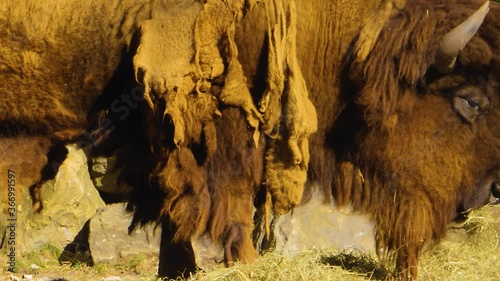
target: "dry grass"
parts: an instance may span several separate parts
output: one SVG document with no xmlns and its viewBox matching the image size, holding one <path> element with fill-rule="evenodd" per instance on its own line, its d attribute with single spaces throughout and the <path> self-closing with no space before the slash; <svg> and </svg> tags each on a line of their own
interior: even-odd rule
<svg viewBox="0 0 500 281">
<path fill-rule="evenodd" d="M 201 271 L 187 279 L 177 279 L 181 281 L 201 281 L 224 280 L 232 281 L 265 280 L 338 280 L 348 281 L 369 280 L 388 280 L 390 275 L 386 269 L 375 257 L 358 252 L 351 254 L 341 253 L 327 249 L 312 249 L 292 257 L 286 257 L 275 252 L 269 252 L 252 265 L 247 265 L 239 263 L 230 268 L 225 268 L 221 265 L 210 271 Z M 472 214 L 468 223 L 458 230 L 451 230 L 446 240 L 436 247 L 424 253 L 419 268 L 419 280 L 445 281 L 476 280 L 487 281 L 500 280 L 500 206 L 483 209 Z M 37 276 L 47 276 L 63 278 L 70 280 L 102 280 L 107 276 L 120 276 L 124 281 L 131 280 L 159 280 L 155 277 L 157 261 L 136 258 L 128 263 L 115 266 L 100 264 L 91 267 L 83 264 L 59 266 L 57 260 L 58 251 L 52 247 L 47 246 L 39 251 L 24 256 L 18 265 L 23 274 L 32 274 L 30 264 L 34 263 L 40 265 Z M 7 271 L 0 278 L 7 277 Z"/>
<path fill-rule="evenodd" d="M 103 263 L 96 263 L 92 266 L 79 262 L 75 263 L 65 262 L 61 264 L 58 260 L 63 250 L 51 245 L 43 245 L 40 249 L 26 253 L 17 259 L 16 264 L 16 272 L 13 276 L 23 280 L 22 276 L 31 275 L 34 281 L 41 280 L 49 280 L 88 281 L 100 281 L 105 280 L 111 276 L 116 276 L 120 277 L 122 281 L 146 281 L 159 280 L 156 276 L 157 268 L 157 258 L 149 258 L 139 255 L 133 257 L 129 260 L 125 261 L 121 261 L 115 265 L 111 265 Z M 1 266 L 0 267 L 0 281 L 11 280 L 11 275 L 3 265 L 7 263 L 0 257 Z"/>
<path fill-rule="evenodd" d="M 209 271 L 201 271 L 189 278 L 188 281 L 230 280 L 232 281 L 265 280 L 343 280 L 347 281 L 366 280 L 387 280 L 391 278 L 385 266 L 374 257 L 364 253 L 345 254 L 326 249 L 312 249 L 293 257 L 285 257 L 277 253 L 272 252 L 263 256 L 253 265 L 236 264 L 234 267 L 228 268 L 219 267 Z M 419 280 L 445 281 L 458 280 L 479 280 L 486 281 L 500 280 L 500 207 L 487 207 L 482 210 L 472 213 L 469 220 L 461 229 L 451 230 L 446 240 L 436 247 L 424 253 L 419 268 Z"/>
<path fill-rule="evenodd" d="M 364 280 L 384 280 L 386 276 L 383 268 L 380 268 L 379 264 L 369 256 L 358 253 L 354 255 L 335 254 L 327 250 L 313 249 L 290 258 L 273 252 L 267 254 L 262 257 L 252 266 L 240 264 L 230 268 L 225 268 L 221 267 L 205 272 L 200 272 L 188 279 L 190 281 L 229 280 L 239 281 L 258 280 L 343 280 L 347 281 Z M 345 270 L 342 268 L 348 268 L 351 270 Z"/>
<path fill-rule="evenodd" d="M 461 233 L 455 234 L 455 239 L 448 238 L 437 247 L 425 254 L 420 266 L 421 280 L 496 280 L 500 280 L 500 208 L 496 207 L 487 207 L 482 210 L 473 213 Z"/>
</svg>

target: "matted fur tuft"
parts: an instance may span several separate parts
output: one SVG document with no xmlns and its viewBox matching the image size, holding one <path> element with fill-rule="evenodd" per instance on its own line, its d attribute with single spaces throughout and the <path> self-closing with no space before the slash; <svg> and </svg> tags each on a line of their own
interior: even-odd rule
<svg viewBox="0 0 500 281">
<path fill-rule="evenodd" d="M 133 60 L 136 79 L 145 86 L 145 96 L 147 103 L 145 125 L 156 167 L 152 172 L 151 179 L 158 184 L 151 188 L 161 188 L 165 197 L 152 199 L 162 201 L 162 209 L 158 220 L 168 221 L 172 226 L 174 242 L 189 241 L 194 236 L 209 233 L 214 242 L 223 244 L 225 248 L 225 260 L 228 265 L 238 260 L 252 261 L 257 255 L 251 241 L 253 198 L 262 181 L 263 173 L 263 155 L 264 143 L 259 131 L 260 117 L 247 86 L 234 41 L 236 22 L 241 18 L 241 2 L 202 1 L 198 2 L 171 4 L 170 10 L 144 23 L 139 34 L 139 45 Z M 137 224 L 141 223 L 142 209 L 147 209 L 144 203 L 132 200 L 130 206 L 137 216 Z"/>
</svg>

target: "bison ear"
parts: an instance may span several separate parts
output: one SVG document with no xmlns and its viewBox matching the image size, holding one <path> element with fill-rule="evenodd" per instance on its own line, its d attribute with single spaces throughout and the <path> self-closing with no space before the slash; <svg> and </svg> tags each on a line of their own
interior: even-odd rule
<svg viewBox="0 0 500 281">
<path fill-rule="evenodd" d="M 462 49 L 463 49 L 475 34 L 481 25 L 489 10 L 489 1 L 486 1 L 482 6 L 467 19 L 459 25 L 444 35 L 442 39 L 440 48 L 436 57 L 434 67 L 443 74 L 449 73 L 453 70 L 457 57 Z"/>
</svg>

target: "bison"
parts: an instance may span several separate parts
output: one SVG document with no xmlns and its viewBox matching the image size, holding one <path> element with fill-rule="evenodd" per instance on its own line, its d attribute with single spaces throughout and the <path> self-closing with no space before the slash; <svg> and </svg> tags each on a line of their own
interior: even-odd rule
<svg viewBox="0 0 500 281">
<path fill-rule="evenodd" d="M 301 6 L 298 0 L 299 26 L 320 37 L 307 39 L 305 34 L 296 42 L 307 42 L 308 50 L 320 50 L 313 54 L 309 52 L 299 55 L 321 126 L 311 140 L 311 160 L 308 180 L 331 190 L 336 204 L 367 215 L 375 224 L 377 249 L 394 260 L 401 279 L 417 279 L 418 257 L 423 247 L 430 242 L 437 242 L 443 238 L 450 223 L 460 219 L 471 209 L 498 202 L 500 157 L 499 96 L 499 7 L 497 3 L 485 4 L 479 1 L 446 1 L 438 3 L 429 1 L 376 1 L 377 8 L 356 6 L 356 10 L 367 11 L 360 16 L 342 12 L 343 7 L 333 4 L 319 4 L 312 7 Z M 306 27 L 311 14 L 303 12 L 314 8 L 335 13 L 334 20 L 328 18 L 312 32 Z"/>
<path fill-rule="evenodd" d="M 455 0 L 433 3 L 424 0 L 332 1 L 237 0 L 171 1 L 58 1 L 42 4 L 29 0 L 20 4 L 0 3 L 1 74 L 0 131 L 2 144 L 29 143 L 34 147 L 22 150 L 25 169 L 36 172 L 24 179 L 31 190 L 35 211 L 43 211 L 39 200 L 42 181 L 53 177 L 66 152 L 61 144 L 76 141 L 90 156 L 115 156 L 121 173 L 117 184 L 130 187 L 128 210 L 135 213 L 130 229 L 152 222 L 162 226 L 159 275 L 175 277 L 196 268 L 190 238 L 206 233 L 224 248 L 225 263 L 230 266 L 235 260 L 252 261 L 258 255 L 250 237 L 253 229 L 269 233 L 270 213 L 283 214 L 305 200 L 316 186 L 339 206 L 368 215 L 376 227 L 377 248 L 394 260 L 401 279 L 416 279 L 419 253 L 428 242 L 437 242 L 444 237 L 448 223 L 462 219 L 470 209 L 499 202 L 500 136 L 498 98 L 499 67 L 498 4 Z M 252 220 L 254 204 L 261 214 L 256 228 Z M 13 165 L 4 159 L 1 167 Z M 40 151 L 48 157 L 35 157 Z"/>
<path fill-rule="evenodd" d="M 231 265 L 235 260 L 251 261 L 258 255 L 251 240 L 253 200 L 266 174 L 275 184 L 268 184 L 279 209 L 286 212 L 299 202 L 307 171 L 308 155 L 308 137 L 316 128 L 315 110 L 308 98 L 305 84 L 296 61 L 286 65 L 294 56 L 275 56 L 276 76 L 265 97 L 270 104 L 257 106 L 257 91 L 250 93 L 235 38 L 242 18 L 253 6 L 243 1 L 124 1 L 110 3 L 100 1 L 80 2 L 60 1 L 43 4 L 33 1 L 24 1 L 18 5 L 8 2 L 0 3 L 2 34 L 0 58 L 2 62 L 1 76 L 3 80 L 0 114 L 1 141 L 4 154 L 9 156 L 2 159 L 1 166 L 31 172 L 23 174 L 23 186 L 30 189 L 34 212 L 43 212 L 41 201 L 42 184 L 56 175 L 59 166 L 68 153 L 63 144 L 74 142 L 86 151 L 89 158 L 102 155 L 115 157 L 120 174 L 117 184 L 130 191 L 128 210 L 135 214 L 129 229 L 152 222 L 161 224 L 162 234 L 159 275 L 173 277 L 195 269 L 190 239 L 206 232 L 225 247 L 225 264 Z M 286 107 L 295 113 L 281 123 L 282 98 L 287 98 Z M 293 70 L 293 88 L 286 89 L 283 80 Z M 292 50 L 296 44 L 292 41 L 279 46 L 282 53 Z M 290 192 L 281 182 L 282 178 L 297 190 Z M 264 134 L 274 137 L 266 142 Z M 291 148 L 292 153 L 282 151 Z M 273 115 L 264 117 L 263 112 Z"/>
<path fill-rule="evenodd" d="M 310 97 L 318 114 L 318 129 L 310 138 L 310 159 L 304 201 L 316 186 L 320 187 L 326 200 L 333 199 L 337 207 L 368 215 L 375 225 L 377 252 L 395 262 L 398 276 L 406 280 L 417 278 L 418 257 L 425 245 L 439 242 L 445 235 L 449 224 L 463 220 L 471 209 L 499 202 L 500 137 L 498 100 L 499 96 L 499 4 L 476 1 L 443 1 L 439 3 L 428 1 L 352 1 L 348 3 L 337 1 L 304 1 L 296 0 L 297 27 L 296 40 L 298 61 L 307 84 Z M 259 45 L 253 37 L 243 37 L 240 47 Z M 267 23 L 261 25 L 252 23 L 252 31 L 269 32 Z M 245 59 L 250 66 L 258 58 L 254 57 Z M 252 13 L 266 13 L 253 8 L 248 18 L 252 18 Z"/>
</svg>

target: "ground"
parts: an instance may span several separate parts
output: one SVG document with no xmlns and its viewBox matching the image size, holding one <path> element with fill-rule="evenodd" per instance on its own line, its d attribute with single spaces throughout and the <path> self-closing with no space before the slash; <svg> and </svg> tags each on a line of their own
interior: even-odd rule
<svg viewBox="0 0 500 281">
<path fill-rule="evenodd" d="M 184 281 L 235 280 L 343 280 L 347 281 L 368 280 L 386 280 L 389 276 L 382 264 L 373 257 L 360 253 L 347 254 L 337 252 L 331 249 L 311 249 L 291 257 L 288 257 L 272 252 L 265 255 L 252 265 L 237 264 L 229 269 L 221 266 L 209 271 L 201 271 Z M 468 280 L 477 280 L 486 281 L 500 280 L 500 273 L 497 269 L 500 262 L 500 207 L 487 207 L 483 210 L 474 213 L 469 221 L 463 228 L 450 230 L 446 240 L 438 246 L 426 252 L 421 261 L 419 272 L 419 280 Z M 23 275 L 31 275 L 32 280 L 69 280 L 73 281 L 88 280 L 105 281 L 160 280 L 156 276 L 157 258 L 146 259 L 139 256 L 126 264 L 120 264 L 113 266 L 98 264 L 92 267 L 82 264 L 78 264 L 71 266 L 67 264 L 60 265 L 57 261 L 58 250 L 51 247 L 45 247 L 40 250 L 21 257 L 18 263 L 18 272 L 13 275 L 21 280 Z M 10 273 L 6 272 L 6 268 L 2 266 L 3 270 L 0 276 L 0 280 L 10 280 Z M 1 266 L 7 263 L 5 257 L 0 257 Z M 35 271 L 31 267 L 35 263 L 39 268 Z"/>
</svg>

